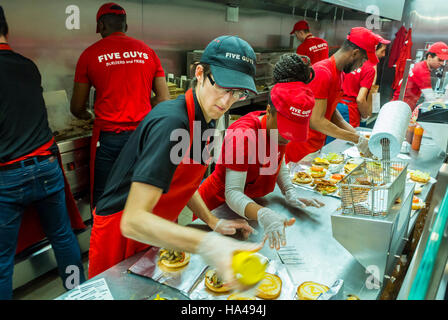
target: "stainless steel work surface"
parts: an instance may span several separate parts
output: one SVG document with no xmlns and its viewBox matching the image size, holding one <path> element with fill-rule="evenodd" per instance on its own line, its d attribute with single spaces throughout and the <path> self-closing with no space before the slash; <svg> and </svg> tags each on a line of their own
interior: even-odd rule
<svg viewBox="0 0 448 320">
<path fill-rule="evenodd" d="M 284 262 L 296 286 L 305 281 L 314 281 L 329 286 L 339 279 L 344 280 L 344 298 L 348 294 L 355 294 L 361 299 L 378 299 L 381 292 L 380 285 L 352 255 L 332 237 L 331 216 L 340 206 L 340 200 L 333 197 L 323 196 L 316 192 L 303 189 L 298 189 L 304 197 L 314 197 L 326 204 L 323 208 L 311 208 L 304 211 L 292 208 L 287 205 L 280 191 L 277 186 L 272 193 L 262 198 L 255 200 L 260 204 L 268 207 L 288 217 L 293 217 L 297 220 L 294 225 L 287 228 L 287 247 L 277 252 L 266 245 L 261 251 L 267 258 Z M 91 280 L 105 278 L 114 299 L 146 299 L 153 298 L 156 293 L 170 292 L 174 299 L 188 299 L 177 291 L 147 278 L 127 273 L 127 269 L 140 258 L 140 254 L 126 260 L 104 272 Z M 409 169 L 418 169 L 429 172 L 434 178 L 444 159 L 440 146 L 433 144 L 427 144 L 423 143 L 419 154 L 409 154 Z M 353 145 L 337 139 L 323 148 L 322 152 L 342 152 Z M 215 214 L 222 217 L 238 217 L 225 204 L 214 210 Z M 255 221 L 249 223 L 259 232 L 250 236 L 249 241 L 260 241 L 264 235 Z M 424 188 L 420 198 L 425 199 L 429 191 L 429 186 Z M 194 222 L 194 226 L 201 227 L 201 222 Z M 412 218 L 416 219 L 417 214 Z"/>
</svg>

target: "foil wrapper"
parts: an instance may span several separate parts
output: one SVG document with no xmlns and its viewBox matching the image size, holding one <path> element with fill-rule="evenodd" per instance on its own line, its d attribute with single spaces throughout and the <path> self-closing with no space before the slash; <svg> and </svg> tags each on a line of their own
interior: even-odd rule
<svg viewBox="0 0 448 320">
<path fill-rule="evenodd" d="M 135 274 L 149 278 L 160 283 L 176 289 L 182 292 L 184 295 L 189 296 L 190 292 L 199 278 L 207 268 L 207 266 L 199 255 L 191 254 L 189 263 L 184 267 L 178 270 L 168 271 L 161 269 L 158 264 L 159 254 L 160 248 L 156 247 L 151 247 L 136 263 L 129 268 L 129 271 Z"/>
</svg>

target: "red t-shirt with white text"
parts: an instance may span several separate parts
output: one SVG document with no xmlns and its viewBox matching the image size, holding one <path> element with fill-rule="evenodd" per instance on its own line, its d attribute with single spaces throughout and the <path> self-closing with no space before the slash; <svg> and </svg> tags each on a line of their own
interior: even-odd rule
<svg viewBox="0 0 448 320">
<path fill-rule="evenodd" d="M 81 54 L 76 67 L 75 82 L 82 83 L 88 83 L 94 86 L 96 90 L 96 98 L 94 109 L 96 118 L 113 123 L 133 123 L 141 121 L 151 109 L 150 100 L 154 77 L 161 77 L 165 75 L 158 57 L 154 51 L 142 41 L 127 36 L 123 33 L 118 32 L 100 40 L 89 47 Z"/>
<path fill-rule="evenodd" d="M 311 64 L 315 64 L 317 62 L 329 58 L 329 50 L 328 43 L 323 39 L 309 35 L 303 42 L 302 44 L 297 47 L 296 53 L 300 55 L 304 55 L 310 57 Z"/>
</svg>

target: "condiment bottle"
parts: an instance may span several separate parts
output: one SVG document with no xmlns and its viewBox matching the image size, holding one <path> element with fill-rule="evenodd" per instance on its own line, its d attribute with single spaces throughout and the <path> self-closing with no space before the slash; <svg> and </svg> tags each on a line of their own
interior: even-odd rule
<svg viewBox="0 0 448 320">
<path fill-rule="evenodd" d="M 417 125 L 415 128 L 414 132 L 414 136 L 413 136 L 411 148 L 416 151 L 419 151 L 420 149 L 422 138 L 424 130 L 420 125 Z"/>
<path fill-rule="evenodd" d="M 252 286 L 256 284 L 263 279 L 267 265 L 268 261 L 265 257 L 257 253 L 245 251 L 236 253 L 233 257 L 232 266 L 236 279 L 245 286 Z"/>
<path fill-rule="evenodd" d="M 411 144 L 413 139 L 415 127 L 416 127 L 416 123 L 415 122 L 411 122 L 408 126 L 406 133 L 406 141 L 410 144 Z"/>
</svg>

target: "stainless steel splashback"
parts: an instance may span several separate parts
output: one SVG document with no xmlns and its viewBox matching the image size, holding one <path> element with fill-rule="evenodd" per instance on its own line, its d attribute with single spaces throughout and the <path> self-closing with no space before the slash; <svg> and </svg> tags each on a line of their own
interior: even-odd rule
<svg viewBox="0 0 448 320">
<path fill-rule="evenodd" d="M 448 33 L 446 32 L 448 28 L 448 2 L 445 0 L 433 0 L 429 1 L 421 0 L 407 0 L 405 5 L 403 17 L 403 22 L 406 28 L 409 28 L 412 24 L 412 37 L 413 43 L 412 54 L 414 59 L 417 49 L 425 48 L 425 43 L 441 41 L 448 43 Z"/>
<path fill-rule="evenodd" d="M 203 49 L 212 38 L 224 34 L 235 34 L 246 40 L 256 49 L 270 50 L 294 48 L 299 44 L 289 34 L 295 22 L 303 18 L 297 15 L 300 10 L 294 10 L 292 1 L 290 13 L 277 12 L 251 7 L 240 7 L 238 22 L 226 22 L 226 4 L 217 2 L 193 0 L 121 0 L 117 2 L 127 10 L 128 35 L 143 40 L 156 51 L 166 72 L 179 76 L 186 73 L 186 52 L 196 49 Z M 100 35 L 95 33 L 96 24 L 95 19 L 97 11 L 104 0 L 38 0 L 2 0 L 1 3 L 4 8 L 10 28 L 10 43 L 13 49 L 34 61 L 41 72 L 44 91 L 67 90 L 67 98 L 71 99 L 74 74 L 77 60 L 84 49 L 100 39 Z M 323 21 L 323 15 L 319 15 L 317 21 L 311 16 L 313 7 L 308 10 L 308 20 L 315 35 L 326 38 L 331 46 L 339 46 L 352 26 L 365 25 L 364 18 L 341 21 L 342 10 L 337 12 L 335 21 L 330 7 L 322 8 L 330 12 Z M 70 21 L 74 14 L 72 4 L 79 10 L 79 29 L 68 30 L 65 23 Z"/>
</svg>

